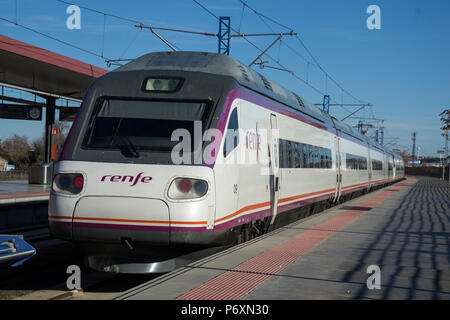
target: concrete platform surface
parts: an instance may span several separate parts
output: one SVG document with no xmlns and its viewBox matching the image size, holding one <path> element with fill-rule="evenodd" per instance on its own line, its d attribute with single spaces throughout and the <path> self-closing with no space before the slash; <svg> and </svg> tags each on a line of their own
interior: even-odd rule
<svg viewBox="0 0 450 320">
<path fill-rule="evenodd" d="M 136 300 L 150 299 L 179 300 L 217 300 L 221 299 L 234 300 L 361 299 L 439 299 L 450 300 L 450 184 L 433 178 L 410 178 L 403 181 L 352 200 L 248 242 L 206 258 L 145 283 L 114 298 Z"/>
<path fill-rule="evenodd" d="M 34 201 L 41 201 L 49 199 L 50 186 L 40 185 L 34 185 L 30 184 L 26 181 L 0 181 L 0 205 L 17 204 L 24 203 Z"/>
</svg>

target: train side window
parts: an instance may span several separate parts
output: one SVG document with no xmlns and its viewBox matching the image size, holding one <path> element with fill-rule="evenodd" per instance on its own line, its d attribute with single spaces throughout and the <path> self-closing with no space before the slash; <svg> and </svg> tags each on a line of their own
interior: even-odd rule
<svg viewBox="0 0 450 320">
<path fill-rule="evenodd" d="M 300 144 L 298 143 L 294 143 L 294 168 L 301 168 L 300 160 L 301 158 Z"/>
<path fill-rule="evenodd" d="M 331 149 L 327 149 L 327 152 L 328 156 L 327 154 L 328 159 L 328 163 L 327 168 L 330 168 L 331 170 L 332 166 L 332 154 Z"/>
<path fill-rule="evenodd" d="M 298 157 L 299 168 L 305 168 L 306 166 L 305 162 L 304 161 L 304 146 L 306 146 L 302 143 L 298 143 Z"/>
<path fill-rule="evenodd" d="M 314 168 L 315 166 L 315 150 L 314 146 L 310 145 L 309 146 L 309 163 L 308 167 L 310 168 Z"/>
<path fill-rule="evenodd" d="M 280 139 L 280 152 L 279 156 L 281 168 L 332 168 L 332 154 L 331 149 L 321 147 L 287 140 Z"/>
<path fill-rule="evenodd" d="M 321 148 L 321 168 L 327 168 L 327 149 L 323 148 Z"/>
<path fill-rule="evenodd" d="M 316 168 L 322 168 L 322 162 L 323 162 L 322 160 L 323 148 L 319 147 L 316 147 Z"/>
<path fill-rule="evenodd" d="M 227 157 L 229 153 L 235 149 L 238 146 L 239 142 L 239 134 L 238 127 L 239 129 L 238 121 L 238 117 L 237 108 L 235 108 L 231 113 L 228 125 L 226 132 L 223 151 L 224 153 L 224 157 Z"/>
<path fill-rule="evenodd" d="M 316 150 L 314 146 L 310 145 L 309 148 L 310 159 L 309 168 L 315 168 L 316 154 Z"/>
<path fill-rule="evenodd" d="M 280 159 L 279 164 L 280 162 L 280 168 L 289 168 L 289 162 L 288 146 L 287 141 L 283 139 L 279 139 L 280 150 L 279 155 Z"/>
<path fill-rule="evenodd" d="M 302 168 L 308 168 L 308 159 L 309 145 L 305 144 L 303 144 L 302 161 Z"/>
<path fill-rule="evenodd" d="M 311 150 L 310 145 L 306 144 L 304 146 L 304 158 L 305 168 L 310 168 L 310 161 L 311 157 L 310 156 Z"/>
<path fill-rule="evenodd" d="M 351 162 L 352 160 L 349 154 L 346 154 L 345 160 L 346 162 L 346 168 L 348 169 L 352 169 L 352 162 Z"/>
<path fill-rule="evenodd" d="M 285 154 L 285 140 L 283 139 L 279 139 L 279 167 L 282 168 L 286 168 L 285 159 L 286 159 Z"/>
<path fill-rule="evenodd" d="M 316 156 L 316 148 L 313 146 L 311 145 L 309 146 L 310 150 L 310 163 L 309 168 L 315 168 Z"/>
<path fill-rule="evenodd" d="M 379 171 L 383 170 L 383 162 L 378 160 L 374 160 L 373 165 L 373 170 L 379 170 Z"/>
<path fill-rule="evenodd" d="M 290 141 L 287 141 L 287 164 L 289 168 L 293 168 L 294 162 L 293 156 L 294 157 L 293 153 L 294 143 Z"/>
<path fill-rule="evenodd" d="M 289 141 L 285 140 L 283 140 L 284 146 L 284 167 L 286 168 L 290 168 L 289 166 L 290 158 Z"/>
<path fill-rule="evenodd" d="M 328 169 L 328 149 L 324 148 L 321 148 L 321 167 L 326 169 L 327 167 Z"/>
<path fill-rule="evenodd" d="M 351 154 L 346 154 L 346 168 L 350 170 L 366 170 L 368 169 L 368 165 L 367 158 Z"/>
<path fill-rule="evenodd" d="M 314 148 L 314 168 L 320 168 L 320 148 L 316 146 L 312 147 Z"/>
</svg>

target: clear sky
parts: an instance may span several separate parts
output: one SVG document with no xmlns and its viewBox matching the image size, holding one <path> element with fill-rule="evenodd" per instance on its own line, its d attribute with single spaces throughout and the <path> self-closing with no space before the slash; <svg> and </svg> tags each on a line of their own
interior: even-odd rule
<svg viewBox="0 0 450 320">
<path fill-rule="evenodd" d="M 362 117 L 373 117 L 385 120 L 385 143 L 397 136 L 401 149 L 412 149 L 411 134 L 416 131 L 420 155 L 435 156 L 437 150 L 443 148 L 444 140 L 440 133 L 439 113 L 450 106 L 450 0 L 369 0 L 276 0 L 244 0 L 248 5 L 276 21 L 295 30 L 303 42 L 326 72 L 357 99 L 372 103 L 373 107 L 365 109 L 357 114 Z M 81 30 L 69 30 L 66 26 L 68 5 L 55 0 L 0 0 L 0 17 L 14 21 L 85 49 L 111 59 L 134 58 L 151 51 L 165 51 L 169 48 L 148 31 L 134 27 L 133 23 L 81 9 Z M 95 0 L 67 0 L 73 3 L 142 22 L 147 25 L 218 33 L 218 21 L 191 0 L 168 0 L 164 1 L 142 0 L 115 1 Z M 322 93 L 328 93 L 336 103 L 358 103 L 340 89 L 318 69 L 298 39 L 292 36 L 284 36 L 281 46 L 277 44 L 268 53 L 300 78 L 306 80 Z M 238 0 L 197 0 L 218 16 L 230 16 L 233 28 L 243 33 L 287 32 L 284 28 L 253 13 Z M 108 68 L 102 58 L 62 44 L 0 20 L 0 33 L 13 38 L 104 68 Z M 322 95 L 294 77 L 290 73 L 256 66 L 255 69 L 274 81 L 299 94 L 312 103 L 322 103 Z M 161 31 L 161 35 L 182 50 L 217 52 L 217 38 Z M 0 119 L 0 140 L 15 134 L 24 134 L 33 139 L 43 133 L 43 122 Z M 260 52 L 242 39 L 231 39 L 231 56 L 248 65 Z M 365 22 L 371 14 L 365 12 L 370 5 L 378 5 L 381 11 L 381 29 L 369 30 Z M 348 106 L 344 109 L 332 105 L 330 113 L 340 119 L 357 109 Z M 264 50 L 276 37 L 254 37 L 248 39 Z M 268 58 L 263 58 L 272 66 L 280 67 Z M 348 119 L 348 124 L 357 124 L 357 119 Z"/>
</svg>

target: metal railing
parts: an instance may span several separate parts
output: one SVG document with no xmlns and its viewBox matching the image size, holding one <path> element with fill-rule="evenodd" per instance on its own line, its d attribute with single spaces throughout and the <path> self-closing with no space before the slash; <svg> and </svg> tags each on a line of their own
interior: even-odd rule
<svg viewBox="0 0 450 320">
<path fill-rule="evenodd" d="M 442 175 L 443 169 L 442 167 L 430 167 L 416 166 L 414 167 L 405 167 L 405 174 L 408 175 L 426 176 L 438 178 L 442 179 Z M 444 180 L 449 180 L 449 177 L 450 165 L 445 166 L 445 175 Z"/>
<path fill-rule="evenodd" d="M 26 170 L 11 170 L 9 171 L 0 171 L 0 181 L 23 180 L 27 180 L 28 178 L 28 171 Z"/>
</svg>

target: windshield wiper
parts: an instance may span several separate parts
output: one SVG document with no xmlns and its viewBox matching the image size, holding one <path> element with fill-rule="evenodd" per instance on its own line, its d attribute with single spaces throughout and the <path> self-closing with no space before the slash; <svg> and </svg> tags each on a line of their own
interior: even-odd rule
<svg viewBox="0 0 450 320">
<path fill-rule="evenodd" d="M 113 129 L 113 134 L 110 145 L 112 145 L 116 137 L 117 137 L 121 140 L 123 144 L 119 145 L 120 144 L 115 144 L 115 146 L 119 148 L 122 153 L 125 157 L 132 157 L 139 158 L 140 155 L 136 148 L 127 136 L 120 135 L 119 133 L 121 124 L 123 119 L 120 119 L 119 123 L 117 126 L 113 126 L 112 131 Z"/>
</svg>

